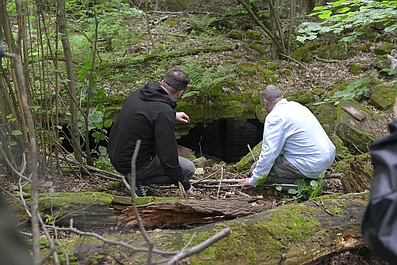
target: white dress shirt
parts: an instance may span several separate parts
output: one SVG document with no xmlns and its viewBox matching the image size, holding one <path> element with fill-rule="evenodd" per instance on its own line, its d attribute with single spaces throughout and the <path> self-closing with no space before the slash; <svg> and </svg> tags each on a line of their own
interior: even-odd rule
<svg viewBox="0 0 397 265">
<path fill-rule="evenodd" d="M 281 154 L 304 175 L 309 178 L 316 179 L 332 164 L 335 158 L 335 147 L 318 121 L 309 109 L 299 103 L 282 99 L 273 108 L 266 118 L 264 127 L 262 147 L 259 159 L 255 168 L 249 181 L 252 186 L 257 186 L 258 180 L 262 180 L 267 177 L 277 157 Z"/>
</svg>

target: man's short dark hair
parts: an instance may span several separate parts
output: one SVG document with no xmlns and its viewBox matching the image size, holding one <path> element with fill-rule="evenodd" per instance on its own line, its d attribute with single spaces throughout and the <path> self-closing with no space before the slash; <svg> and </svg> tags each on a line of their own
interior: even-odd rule
<svg viewBox="0 0 397 265">
<path fill-rule="evenodd" d="M 170 68 L 172 69 L 168 70 L 164 78 L 163 83 L 176 91 L 178 91 L 186 89 L 186 88 L 189 83 L 189 78 L 181 69 L 175 68 Z"/>
</svg>

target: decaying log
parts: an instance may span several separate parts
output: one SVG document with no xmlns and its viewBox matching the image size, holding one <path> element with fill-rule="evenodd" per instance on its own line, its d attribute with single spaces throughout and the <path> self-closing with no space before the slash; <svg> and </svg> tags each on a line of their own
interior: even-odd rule
<svg viewBox="0 0 397 265">
<path fill-rule="evenodd" d="M 285 264 L 322 264 L 318 261 L 330 254 L 364 247 L 361 235 L 361 222 L 368 199 L 368 193 L 358 193 L 354 194 L 326 196 L 302 203 L 293 203 L 251 215 L 230 220 L 213 223 L 187 230 L 165 230 L 157 229 L 150 232 L 150 236 L 154 239 L 156 245 L 168 251 L 179 251 L 190 242 L 189 247 L 194 247 L 228 226 L 231 230 L 231 234 L 202 252 L 189 258 L 188 264 Z M 134 238 L 134 245 L 144 245 L 144 241 L 136 233 L 136 229 L 126 229 L 123 235 L 131 231 L 127 238 Z M 148 259 L 143 255 L 135 254 L 127 259 L 132 264 L 143 264 Z M 153 262 L 164 260 L 164 257 L 155 256 Z M 85 252 L 85 257 L 95 256 Z M 91 249 L 88 242 L 85 249 Z M 179 215 L 174 215 L 174 219 L 178 219 Z M 80 242 L 79 249 L 84 249 Z M 110 249 L 103 249 L 108 253 Z M 204 211 L 206 206 L 201 205 Z M 185 220 L 179 219 L 182 224 Z"/>
<path fill-rule="evenodd" d="M 271 202 L 267 206 L 255 203 L 250 203 L 248 199 L 223 199 L 221 200 L 181 200 L 173 202 L 150 203 L 146 205 L 142 205 L 138 207 L 139 212 L 144 225 L 146 229 L 161 228 L 184 228 L 226 220 L 234 219 L 263 211 L 271 207 Z M 122 214 L 120 218 L 122 224 L 125 224 L 126 227 L 135 227 L 137 222 L 131 207 L 122 210 Z"/>
<path fill-rule="evenodd" d="M 168 233 L 165 239 L 169 242 L 174 240 L 176 245 L 183 246 L 189 239 L 188 235 L 195 235 L 192 246 L 209 237 L 225 227 L 230 227 L 232 232 L 230 236 L 224 239 L 198 255 L 190 258 L 191 264 L 272 264 L 322 264 L 317 262 L 330 254 L 365 247 L 361 235 L 361 222 L 368 199 L 368 193 L 357 193 L 345 195 L 325 197 L 303 203 L 286 205 L 252 215 L 223 222 L 215 223 L 176 233 L 172 236 Z"/>
</svg>

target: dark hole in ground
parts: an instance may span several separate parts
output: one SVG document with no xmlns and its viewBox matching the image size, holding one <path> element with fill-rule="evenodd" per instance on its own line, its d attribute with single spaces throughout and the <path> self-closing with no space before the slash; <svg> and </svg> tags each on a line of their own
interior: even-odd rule
<svg viewBox="0 0 397 265">
<path fill-rule="evenodd" d="M 237 119 L 221 119 L 208 123 L 198 123 L 194 128 L 189 131 L 188 135 L 182 136 L 177 141 L 179 145 L 192 149 L 196 153 L 196 157 L 204 156 L 214 158 L 215 160 L 224 161 L 227 163 L 233 163 L 238 161 L 249 152 L 248 145 L 252 148 L 262 140 L 263 124 L 257 120 Z"/>
</svg>

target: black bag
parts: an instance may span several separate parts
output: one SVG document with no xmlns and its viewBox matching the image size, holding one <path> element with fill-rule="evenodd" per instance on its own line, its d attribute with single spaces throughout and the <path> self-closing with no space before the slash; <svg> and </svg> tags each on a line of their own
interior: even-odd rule
<svg viewBox="0 0 397 265">
<path fill-rule="evenodd" d="M 366 209 L 362 224 L 362 236 L 369 249 L 376 255 L 393 264 L 397 264 L 397 130 L 397 119 L 389 125 L 390 134 L 374 142 L 370 148 L 370 152 L 374 169 L 371 185 L 369 203 Z"/>
</svg>

